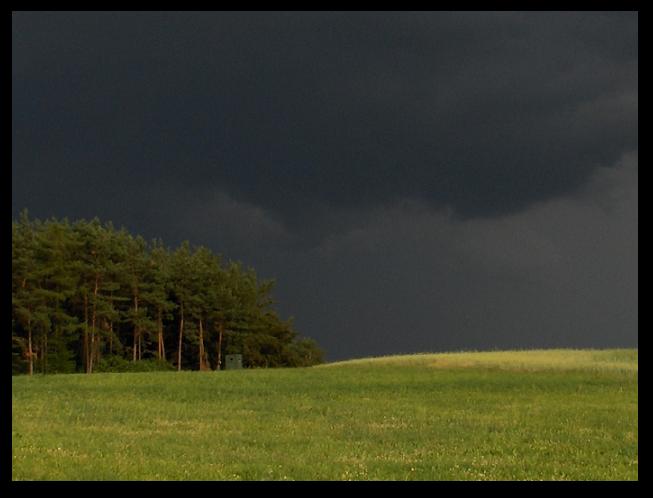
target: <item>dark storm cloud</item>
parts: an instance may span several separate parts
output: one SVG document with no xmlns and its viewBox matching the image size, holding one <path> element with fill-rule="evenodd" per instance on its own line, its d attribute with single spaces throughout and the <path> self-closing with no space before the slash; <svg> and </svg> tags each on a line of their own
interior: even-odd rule
<svg viewBox="0 0 653 498">
<path fill-rule="evenodd" d="M 46 156 L 53 167 L 46 179 L 74 184 L 79 204 L 93 202 L 97 191 L 132 182 L 137 192 L 169 186 L 194 192 L 219 187 L 240 201 L 258 205 L 295 229 L 315 228 L 316 217 L 323 221 L 332 208 L 372 206 L 403 198 L 420 199 L 435 207 L 447 206 L 464 218 L 516 212 L 534 202 L 575 191 L 599 167 L 614 164 L 625 151 L 637 149 L 637 14 L 589 13 L 266 13 L 93 13 L 17 14 L 13 22 L 13 101 L 14 185 L 31 183 L 38 193 L 50 198 L 51 183 L 39 188 L 39 179 L 27 177 L 30 165 Z"/>
<path fill-rule="evenodd" d="M 612 168 L 599 170 L 577 196 L 540 202 L 519 213 L 488 219 L 458 221 L 445 212 L 435 212 L 424 204 L 388 206 L 370 214 L 358 229 L 332 237 L 308 254 L 276 255 L 274 265 L 285 277 L 279 279 L 279 297 L 285 312 L 296 315 L 298 328 L 318 339 L 334 358 L 403 352 L 554 347 L 637 347 L 638 288 L 637 209 L 637 156 L 627 155 Z"/>
</svg>

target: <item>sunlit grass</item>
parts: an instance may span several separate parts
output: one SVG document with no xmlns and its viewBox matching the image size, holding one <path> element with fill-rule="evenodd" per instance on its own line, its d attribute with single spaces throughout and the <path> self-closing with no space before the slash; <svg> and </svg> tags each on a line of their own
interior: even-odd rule
<svg viewBox="0 0 653 498">
<path fill-rule="evenodd" d="M 470 368 L 518 370 L 530 371 L 553 370 L 618 370 L 637 371 L 638 365 L 638 353 L 636 349 L 586 350 L 561 349 L 552 349 L 548 350 L 525 350 L 503 351 L 436 353 L 426 353 L 355 359 L 322 365 L 321 367 L 329 367 L 349 365 L 364 365 L 368 364 L 394 366 L 429 366 L 439 368 Z"/>
<path fill-rule="evenodd" d="M 370 479 L 391 480 L 638 479 L 637 350 L 553 350 L 413 355 L 357 360 L 303 369 L 281 369 L 210 372 L 173 372 L 13 377 L 12 406 L 13 479 L 126 479 L 325 480 Z"/>
</svg>

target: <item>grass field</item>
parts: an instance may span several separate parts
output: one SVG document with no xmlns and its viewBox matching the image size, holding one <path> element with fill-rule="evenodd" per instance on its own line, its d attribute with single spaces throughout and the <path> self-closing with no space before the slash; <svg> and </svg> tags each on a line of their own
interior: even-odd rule
<svg viewBox="0 0 653 498">
<path fill-rule="evenodd" d="M 616 350 L 558 350 L 410 355 L 348 361 L 301 369 L 266 369 L 212 372 L 172 372 L 12 377 L 12 476 L 14 480 L 153 480 L 638 480 L 638 350 Z"/>
</svg>

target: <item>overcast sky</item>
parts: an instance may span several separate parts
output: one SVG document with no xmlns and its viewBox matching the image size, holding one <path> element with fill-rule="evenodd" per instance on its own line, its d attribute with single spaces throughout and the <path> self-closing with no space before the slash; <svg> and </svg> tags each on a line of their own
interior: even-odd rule
<svg viewBox="0 0 653 498">
<path fill-rule="evenodd" d="M 160 237 L 172 247 L 186 239 L 254 267 L 263 278 L 277 278 L 277 307 L 284 317 L 294 316 L 298 333 L 316 339 L 331 360 L 403 352 L 546 347 L 635 347 L 638 342 L 638 16 L 636 12 L 420 13 L 17 13 L 12 19 L 12 212 L 27 208 L 33 217 L 101 218 L 147 238 Z"/>
</svg>

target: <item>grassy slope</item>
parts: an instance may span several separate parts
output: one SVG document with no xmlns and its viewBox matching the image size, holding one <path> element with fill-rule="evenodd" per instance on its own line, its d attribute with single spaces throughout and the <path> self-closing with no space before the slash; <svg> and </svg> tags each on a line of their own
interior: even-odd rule
<svg viewBox="0 0 653 498">
<path fill-rule="evenodd" d="M 206 372 L 70 375 L 13 378 L 13 479 L 394 479 L 458 480 L 465 479 L 638 479 L 637 350 L 550 350 L 401 356 L 351 361 L 310 368 Z"/>
</svg>

